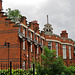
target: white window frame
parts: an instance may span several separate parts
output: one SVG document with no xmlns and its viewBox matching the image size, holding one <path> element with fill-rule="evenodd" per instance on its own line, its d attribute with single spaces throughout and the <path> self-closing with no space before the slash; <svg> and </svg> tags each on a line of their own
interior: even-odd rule
<svg viewBox="0 0 75 75">
<path fill-rule="evenodd" d="M 71 59 L 71 46 L 69 46 L 69 59 Z"/>
<path fill-rule="evenodd" d="M 38 44 L 39 39 L 38 35 L 37 38 L 37 42 Z"/>
<path fill-rule="evenodd" d="M 32 39 L 33 33 L 31 31 L 31 41 Z"/>
<path fill-rule="evenodd" d="M 31 53 L 32 51 L 32 43 L 31 45 Z"/>
<path fill-rule="evenodd" d="M 48 41 L 48 47 L 50 47 L 51 49 L 49 50 L 52 50 L 52 43 L 51 41 Z"/>
<path fill-rule="evenodd" d="M 55 43 L 56 53 L 56 59 L 58 56 L 58 43 Z"/>
<path fill-rule="evenodd" d="M 67 57 L 66 52 L 66 45 L 63 45 L 63 59 L 65 59 L 67 58 L 66 55 Z"/>
<path fill-rule="evenodd" d="M 23 50 L 25 50 L 25 41 L 23 41 Z"/>
<path fill-rule="evenodd" d="M 25 28 L 23 26 L 23 35 L 25 38 Z"/>
<path fill-rule="evenodd" d="M 23 68 L 25 71 L 25 65 L 26 67 L 25 63 L 26 63 L 24 59 L 23 61 Z"/>
</svg>

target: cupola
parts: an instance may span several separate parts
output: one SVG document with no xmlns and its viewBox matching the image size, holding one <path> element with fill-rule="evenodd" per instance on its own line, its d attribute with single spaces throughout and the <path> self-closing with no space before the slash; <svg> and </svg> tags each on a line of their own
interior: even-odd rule
<svg viewBox="0 0 75 75">
<path fill-rule="evenodd" d="M 44 29 L 42 30 L 44 30 L 44 34 L 47 35 L 51 35 L 53 32 L 53 28 L 51 26 L 53 25 L 49 24 L 48 18 L 48 14 L 47 16 L 47 24 L 44 25 Z"/>
</svg>

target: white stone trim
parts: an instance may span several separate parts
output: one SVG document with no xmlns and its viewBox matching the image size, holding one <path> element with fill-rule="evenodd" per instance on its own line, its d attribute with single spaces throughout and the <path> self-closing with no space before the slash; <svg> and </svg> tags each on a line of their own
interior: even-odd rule
<svg viewBox="0 0 75 75">
<path fill-rule="evenodd" d="M 73 44 L 67 43 L 60 43 L 65 45 L 69 45 L 73 46 Z"/>
<path fill-rule="evenodd" d="M 45 38 L 41 36 L 42 39 L 46 39 Z"/>
<path fill-rule="evenodd" d="M 27 56 L 28 58 L 28 53 Z"/>
<path fill-rule="evenodd" d="M 36 33 L 34 33 L 38 36 L 40 36 L 40 34 Z"/>
<path fill-rule="evenodd" d="M 60 44 L 69 45 L 73 46 L 73 44 L 68 43 L 64 43 L 57 40 L 50 39 L 46 39 L 46 41 L 52 41 L 60 43 Z"/>
<path fill-rule="evenodd" d="M 46 41 L 54 41 L 60 43 L 62 43 L 60 41 L 51 39 L 46 39 Z"/>
<path fill-rule="evenodd" d="M 31 45 L 31 53 L 32 51 L 32 43 Z"/>
<path fill-rule="evenodd" d="M 34 33 L 34 31 L 33 30 L 29 28 L 28 30 Z"/>
<path fill-rule="evenodd" d="M 27 26 L 22 23 L 20 23 L 20 25 L 26 28 L 29 28 Z"/>
</svg>

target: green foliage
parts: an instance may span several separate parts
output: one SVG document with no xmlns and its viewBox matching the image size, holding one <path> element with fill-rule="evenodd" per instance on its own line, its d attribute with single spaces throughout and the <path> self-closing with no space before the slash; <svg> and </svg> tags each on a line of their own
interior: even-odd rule
<svg viewBox="0 0 75 75">
<path fill-rule="evenodd" d="M 73 66 L 69 66 L 71 67 L 66 67 L 65 71 L 64 69 L 64 74 L 67 75 L 75 75 L 75 67 Z"/>
<path fill-rule="evenodd" d="M 42 59 L 41 58 L 42 62 L 42 65 L 47 68 L 51 66 L 50 65 L 55 59 L 56 55 L 55 54 L 55 50 L 50 50 L 46 47 L 44 47 L 44 54 L 41 55 Z"/>
<path fill-rule="evenodd" d="M 68 66 L 64 65 L 64 63 L 63 59 L 59 56 L 58 58 L 54 58 L 56 57 L 55 50 L 49 50 L 45 45 L 44 50 L 44 54 L 41 55 L 42 60 L 42 64 L 40 65 L 39 63 L 37 68 L 36 66 L 37 69 L 36 72 L 37 70 L 37 75 L 75 75 L 75 67 L 74 66 L 66 67 Z M 37 64 L 36 63 L 36 65 L 37 65 Z"/>
<path fill-rule="evenodd" d="M 13 70 L 12 68 L 12 75 L 33 75 L 33 69 L 26 70 L 20 69 Z M 0 70 L 0 75 L 10 75 L 10 69 L 5 70 L 4 68 L 4 70 Z"/>
<path fill-rule="evenodd" d="M 7 17 L 11 19 L 12 19 L 13 22 L 17 22 L 15 21 L 20 20 L 21 16 L 20 11 L 18 9 L 12 10 L 10 9 L 12 8 L 7 8 L 9 9 L 6 9 L 5 15 L 9 16 Z"/>
<path fill-rule="evenodd" d="M 61 74 L 64 70 L 66 67 L 64 64 L 63 59 L 62 61 L 61 57 L 56 58 L 58 59 L 54 59 L 56 60 L 51 63 L 53 64 L 50 64 L 50 66 L 52 74 Z"/>
</svg>

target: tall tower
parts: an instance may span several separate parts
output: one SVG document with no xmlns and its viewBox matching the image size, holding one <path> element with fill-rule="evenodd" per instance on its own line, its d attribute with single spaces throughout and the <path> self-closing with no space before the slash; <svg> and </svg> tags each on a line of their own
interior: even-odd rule
<svg viewBox="0 0 75 75">
<path fill-rule="evenodd" d="M 44 30 L 44 34 L 46 35 L 50 35 L 54 32 L 52 31 L 53 29 L 51 26 L 53 25 L 49 24 L 48 18 L 48 14 L 47 16 L 47 24 L 44 25 L 44 29 L 42 30 Z"/>
<path fill-rule="evenodd" d="M 2 12 L 2 0 L 0 0 L 0 12 Z"/>
</svg>

